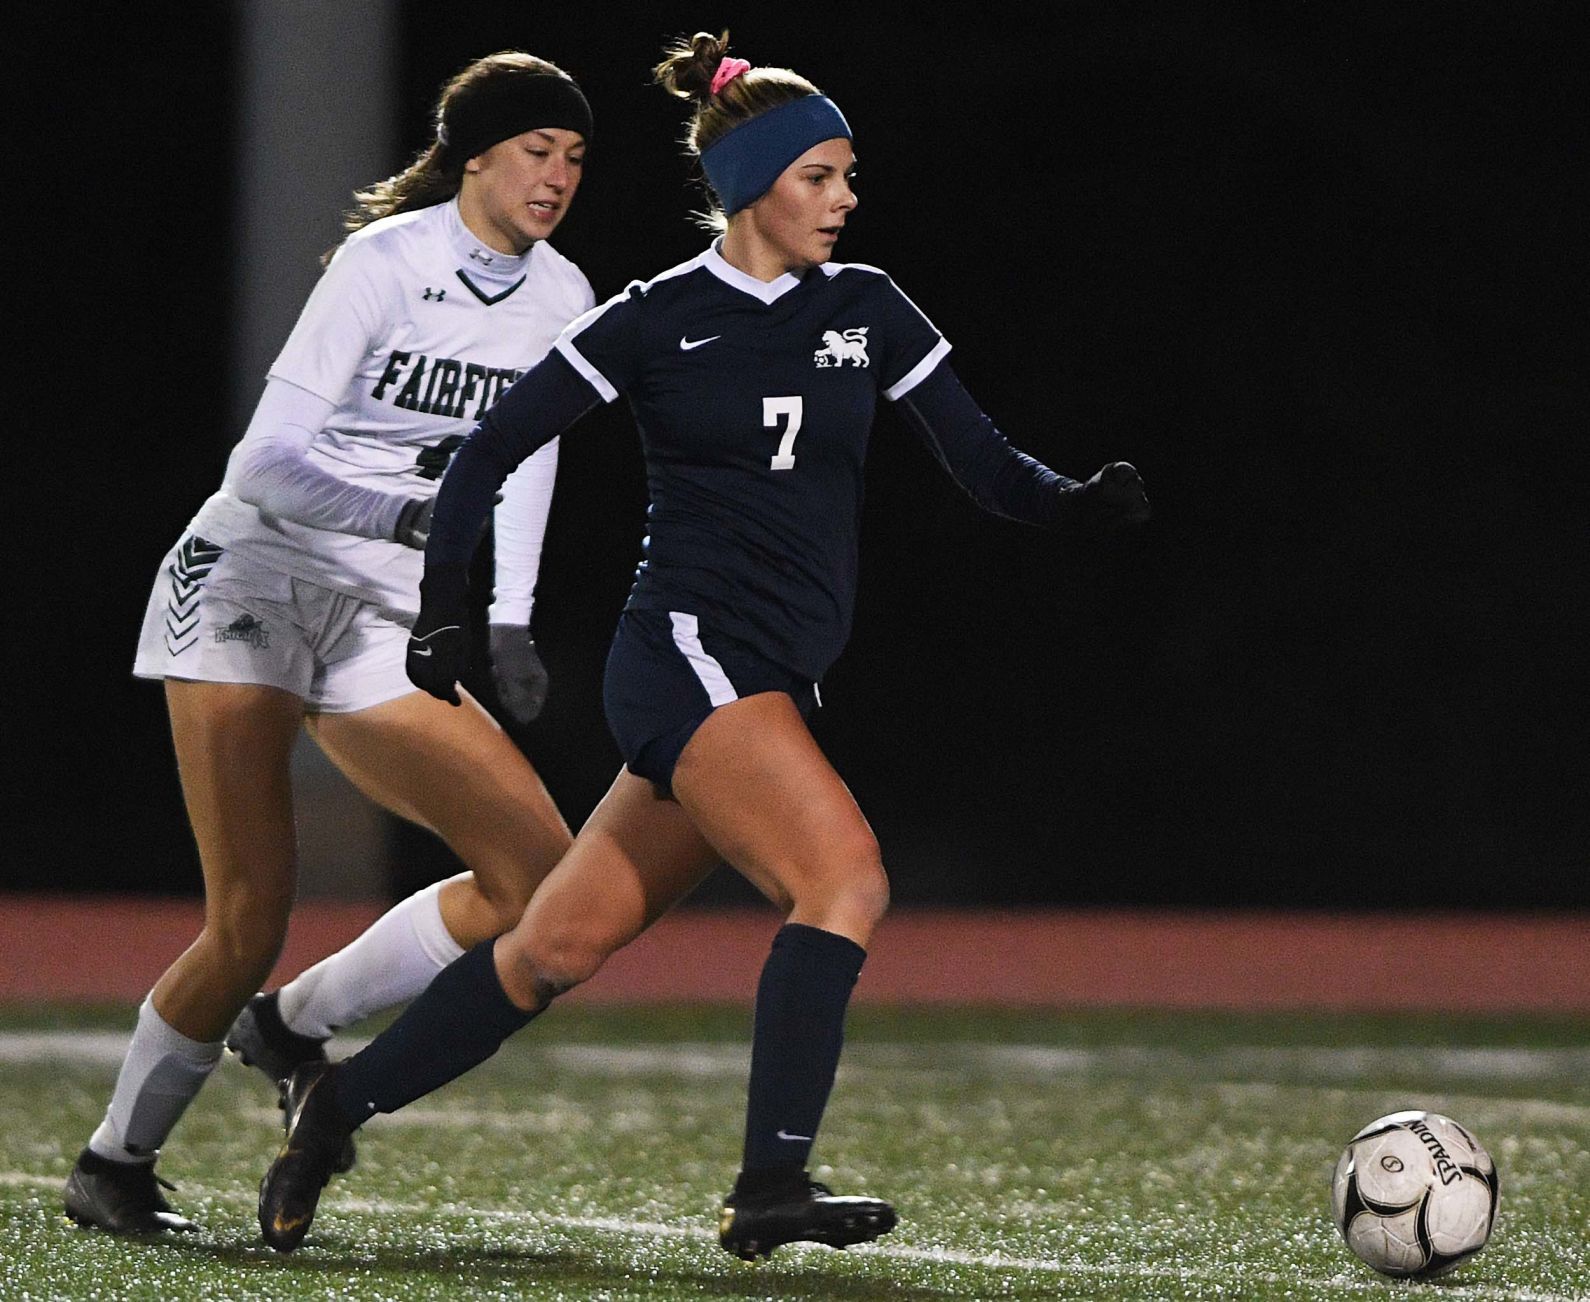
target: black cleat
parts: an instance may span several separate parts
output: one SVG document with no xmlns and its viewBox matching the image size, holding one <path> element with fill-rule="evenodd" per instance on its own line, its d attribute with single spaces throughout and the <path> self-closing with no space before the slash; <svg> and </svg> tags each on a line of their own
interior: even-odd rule
<svg viewBox="0 0 1590 1302">
<path fill-rule="evenodd" d="M 154 1174 L 154 1163 L 123 1163 L 104 1158 L 85 1148 L 70 1173 L 64 1191 L 64 1208 L 67 1216 L 79 1225 L 103 1229 L 116 1234 L 138 1235 L 198 1231 L 198 1225 L 173 1211 L 160 1189 L 175 1187 Z"/>
<path fill-rule="evenodd" d="M 290 1252 L 302 1242 L 313 1221 L 320 1194 L 334 1172 L 351 1133 L 336 1104 L 333 1081 L 336 1068 L 324 1063 L 309 1063 L 295 1071 L 286 1084 L 287 1138 L 261 1183 L 258 1210 L 264 1242 L 279 1252 Z"/>
<path fill-rule="evenodd" d="M 815 1242 L 839 1249 L 873 1240 L 895 1228 L 898 1219 L 890 1203 L 864 1196 L 836 1196 L 823 1184 L 807 1180 L 801 1187 L 754 1199 L 733 1195 L 726 1201 L 719 1218 L 719 1244 L 730 1253 L 746 1261 L 770 1255 L 775 1248 L 790 1242 Z"/>
<path fill-rule="evenodd" d="M 278 1105 L 285 1114 L 288 1110 L 286 1082 L 300 1066 L 326 1062 L 325 1041 L 298 1034 L 285 1025 L 278 1008 L 279 991 L 254 996 L 238 1016 L 225 1039 L 225 1045 L 244 1065 L 256 1067 L 278 1088 Z M 356 1163 L 356 1148 L 351 1135 L 334 1170 L 340 1174 L 351 1170 Z"/>
<path fill-rule="evenodd" d="M 257 1068 L 275 1084 L 280 1085 L 299 1067 L 310 1062 L 326 1062 L 325 1041 L 294 1033 L 282 1020 L 278 1006 L 279 992 L 260 993 L 249 1000 L 225 1037 L 225 1046 L 243 1063 Z"/>
</svg>

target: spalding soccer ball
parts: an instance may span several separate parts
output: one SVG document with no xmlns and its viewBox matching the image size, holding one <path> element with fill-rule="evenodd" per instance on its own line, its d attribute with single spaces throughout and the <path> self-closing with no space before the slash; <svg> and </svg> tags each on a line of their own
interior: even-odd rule
<svg viewBox="0 0 1590 1302">
<path fill-rule="evenodd" d="M 1455 1121 L 1433 1112 L 1405 1111 L 1379 1118 L 1354 1136 L 1336 1165 L 1332 1190 L 1334 1220 L 1352 1251 L 1375 1270 L 1394 1277 L 1429 1278 L 1446 1273 L 1482 1248 L 1490 1237 L 1498 1206 L 1498 1179 L 1493 1161 L 1473 1135 Z"/>
</svg>

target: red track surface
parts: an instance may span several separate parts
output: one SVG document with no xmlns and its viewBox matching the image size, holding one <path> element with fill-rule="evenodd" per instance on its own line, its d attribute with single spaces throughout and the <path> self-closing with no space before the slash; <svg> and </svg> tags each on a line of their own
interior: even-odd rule
<svg viewBox="0 0 1590 1302">
<path fill-rule="evenodd" d="M 877 936 L 857 990 L 858 1000 L 892 1003 L 976 1003 L 1060 1007 L 1140 1007 L 1272 1010 L 1539 1012 L 1590 1014 L 1590 914 L 1397 914 L 1343 915 L 1238 911 L 912 910 L 891 915 Z M 24 896 L 0 896 L 0 1000 L 137 1001 L 198 932 L 202 914 L 197 901 L 133 897 Z M 770 911 L 683 911 L 664 919 L 570 998 L 605 1003 L 693 1000 L 748 1002 L 778 920 Z M 272 985 L 287 979 L 353 937 L 380 912 L 377 905 L 307 902 L 297 910 Z"/>
</svg>

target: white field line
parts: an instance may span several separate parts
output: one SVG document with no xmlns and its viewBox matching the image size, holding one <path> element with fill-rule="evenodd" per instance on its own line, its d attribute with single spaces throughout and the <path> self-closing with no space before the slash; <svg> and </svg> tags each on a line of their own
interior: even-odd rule
<svg viewBox="0 0 1590 1302">
<path fill-rule="evenodd" d="M 1525 1099 L 1465 1092 L 1459 1093 L 1443 1089 L 1438 1091 L 1421 1090 L 1410 1105 L 1433 1111 L 1460 1112 L 1465 1119 L 1472 1120 L 1469 1108 L 1483 1108 L 1492 1114 L 1522 1123 L 1534 1125 L 1590 1128 L 1590 1106 L 1535 1099 Z M 1382 1088 L 1359 1087 L 1355 1089 L 1309 1085 L 1227 1081 L 1210 1083 L 1208 1087 L 1228 1106 L 1280 1106 L 1287 1100 L 1326 1098 L 1344 1100 L 1370 1095 L 1378 1098 L 1392 1092 Z"/>
<path fill-rule="evenodd" d="M 1496 1113 L 1526 1123 L 1590 1128 L 1590 1105 L 1491 1094 L 1472 1087 L 1504 1083 L 1512 1085 L 1590 1081 L 1590 1049 L 1427 1048 L 1231 1046 L 1203 1053 L 1128 1045 L 1081 1047 L 962 1043 L 925 1046 L 907 1043 L 864 1043 L 850 1046 L 840 1080 L 864 1081 L 873 1075 L 987 1077 L 1020 1082 L 1119 1074 L 1173 1079 L 1199 1076 L 1207 1087 L 1234 1096 L 1243 1090 L 1280 1096 L 1289 1091 L 1384 1094 L 1386 1090 L 1361 1085 L 1362 1075 L 1383 1072 L 1430 1081 L 1420 1096 L 1482 1103 Z M 540 1043 L 523 1046 L 555 1070 L 608 1078 L 663 1075 L 695 1080 L 744 1080 L 750 1062 L 747 1046 L 712 1042 L 682 1042 L 666 1045 Z M 0 1065 L 69 1062 L 112 1068 L 119 1064 L 127 1042 L 122 1032 L 67 1030 L 35 1032 L 0 1032 Z M 520 1112 L 426 1107 L 422 1103 L 382 1119 L 381 1125 L 522 1129 L 528 1122 Z M 339 1036 L 330 1043 L 334 1059 L 358 1051 L 368 1040 Z"/>
<path fill-rule="evenodd" d="M 1038 1078 L 1095 1073 L 1164 1074 L 1218 1074 L 1238 1079 L 1278 1075 L 1319 1084 L 1354 1080 L 1364 1075 L 1380 1073 L 1484 1082 L 1584 1081 L 1590 1078 L 1590 1044 L 1583 1048 L 1410 1047 L 1334 1046 L 1231 1046 L 1203 1052 L 1130 1045 L 1075 1047 L 957 1042 L 930 1045 L 859 1041 L 847 1049 L 845 1069 L 860 1073 L 876 1071 L 940 1072 L 946 1070 Z M 711 1042 L 681 1042 L 673 1044 L 566 1044 L 520 1041 L 525 1049 L 541 1055 L 555 1068 L 606 1076 L 671 1075 L 699 1079 L 747 1070 L 749 1046 Z M 61 1061 L 118 1065 L 128 1040 L 125 1032 L 64 1030 L 33 1032 L 0 1032 L 0 1062 L 17 1064 Z M 329 1046 L 337 1059 L 360 1049 L 368 1040 L 337 1036 Z"/>
<path fill-rule="evenodd" d="M 1347 1295 L 1384 1296 L 1386 1283 L 1335 1276 L 1323 1279 L 1266 1272 L 1134 1263 L 1097 1263 L 1014 1256 L 999 1252 L 981 1254 L 949 1248 L 876 1243 L 850 1249 L 857 1255 L 1016 1273 L 1089 1277 L 1105 1280 L 1165 1280 L 1212 1285 L 1255 1284 L 1283 1287 L 1307 1287 Z M 716 1232 L 704 1226 L 635 1221 L 612 1217 L 582 1217 L 476 1207 L 455 1203 L 428 1205 L 377 1200 L 337 1198 L 326 1207 L 335 1214 L 375 1216 L 443 1216 L 467 1221 L 511 1224 L 522 1230 L 538 1226 L 628 1236 L 716 1242 Z M 1445 1281 L 1438 1285 L 1398 1284 L 1398 1293 L 1408 1297 L 1427 1294 L 1454 1302 L 1459 1299 L 1505 1302 L 1584 1302 L 1588 1294 L 1565 1294 Z M 254 1195 L 184 1183 L 184 1191 L 205 1201 L 255 1208 Z M 60 1190 L 61 1180 L 20 1172 L 0 1172 L 0 1187 Z M 797 1253 L 820 1253 L 822 1249 L 801 1245 L 788 1249 Z"/>
<path fill-rule="evenodd" d="M 566 1134 L 573 1127 L 590 1128 L 590 1114 L 571 1115 L 568 1109 L 481 1109 L 458 1106 L 432 1107 L 416 1104 L 370 1121 L 376 1131 L 427 1129 L 458 1132 L 499 1133 L 529 1138 L 539 1134 Z M 1499 1099 L 1485 1096 L 1444 1094 L 1437 1096 L 1422 1095 L 1417 1101 L 1431 1111 L 1444 1107 L 1479 1126 L 1472 1113 L 1483 1107 L 1489 1116 L 1528 1125 L 1575 1127 L 1590 1130 L 1590 1107 L 1531 1100 Z M 1214 1083 L 1209 1088 L 1227 1104 L 1259 1106 L 1280 1101 L 1303 1087 L 1281 1088 L 1240 1083 Z M 260 1106 L 246 1108 L 239 1114 L 251 1122 L 275 1130 L 283 1124 L 279 1108 Z M 609 1132 L 619 1128 L 640 1131 L 666 1124 L 663 1118 L 641 1112 L 625 1125 L 616 1127 L 611 1116 L 602 1123 Z M 1383 1091 L 1311 1090 L 1307 1092 L 1316 1099 L 1322 1094 L 1349 1099 L 1356 1093 L 1381 1095 Z"/>
</svg>

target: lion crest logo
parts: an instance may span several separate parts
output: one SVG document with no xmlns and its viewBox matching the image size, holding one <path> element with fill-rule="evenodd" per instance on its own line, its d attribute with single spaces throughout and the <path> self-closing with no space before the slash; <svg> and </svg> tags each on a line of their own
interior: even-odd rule
<svg viewBox="0 0 1590 1302">
<path fill-rule="evenodd" d="M 817 368 L 840 367 L 849 364 L 858 367 L 868 367 L 870 363 L 867 351 L 867 336 L 869 327 L 856 327 L 844 331 L 830 330 L 822 333 L 823 346 L 814 352 L 814 361 Z"/>
</svg>

